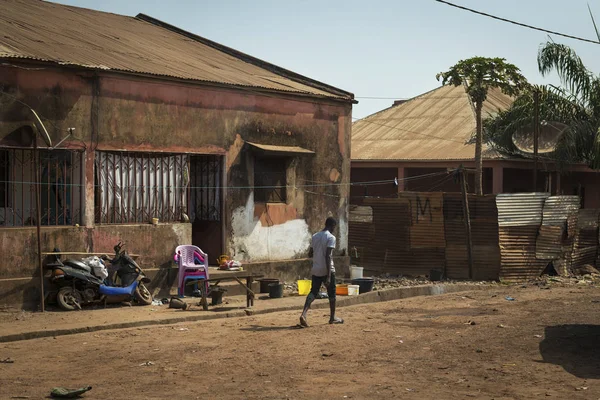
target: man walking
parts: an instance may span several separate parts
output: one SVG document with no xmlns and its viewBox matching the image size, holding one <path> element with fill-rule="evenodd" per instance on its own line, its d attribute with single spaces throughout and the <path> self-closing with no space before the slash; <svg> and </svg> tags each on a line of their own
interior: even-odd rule
<svg viewBox="0 0 600 400">
<path fill-rule="evenodd" d="M 344 320 L 335 317 L 336 301 L 336 287 L 335 272 L 332 255 L 336 244 L 336 239 L 333 233 L 336 227 L 337 223 L 334 218 L 328 217 L 325 223 L 325 228 L 312 236 L 312 245 L 311 250 L 313 261 L 311 272 L 312 276 L 312 283 L 311 292 L 308 294 L 303 311 L 300 317 L 300 325 L 304 327 L 308 327 L 307 318 L 307 313 L 318 294 L 323 283 L 327 289 L 330 307 L 330 324 L 341 324 Z"/>
</svg>

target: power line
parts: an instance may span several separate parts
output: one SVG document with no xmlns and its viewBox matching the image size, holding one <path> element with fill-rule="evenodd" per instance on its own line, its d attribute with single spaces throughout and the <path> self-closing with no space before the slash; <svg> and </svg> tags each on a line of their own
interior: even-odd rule
<svg viewBox="0 0 600 400">
<path fill-rule="evenodd" d="M 437 2 L 441 3 L 463 10 L 480 15 L 512 24 L 547 33 L 572 39 L 595 44 L 600 44 L 600 42 L 595 40 L 587 39 L 546 29 L 537 27 L 496 16 L 469 8 L 451 3 L 447 1 L 443 0 L 434 0 Z"/>
</svg>

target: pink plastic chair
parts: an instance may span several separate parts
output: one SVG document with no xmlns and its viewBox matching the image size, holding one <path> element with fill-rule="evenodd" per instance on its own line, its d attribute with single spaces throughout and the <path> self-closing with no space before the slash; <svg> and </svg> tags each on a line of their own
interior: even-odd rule
<svg viewBox="0 0 600 400">
<path fill-rule="evenodd" d="M 209 279 L 208 260 L 208 255 L 196 246 L 190 245 L 181 245 L 176 248 L 176 253 L 178 260 L 178 295 L 183 298 L 184 294 L 184 290 L 186 281 L 193 280 Z M 204 264 L 194 264 L 195 253 L 201 255 L 201 259 L 204 259 Z M 208 282 L 206 282 L 204 290 L 208 291 Z"/>
</svg>

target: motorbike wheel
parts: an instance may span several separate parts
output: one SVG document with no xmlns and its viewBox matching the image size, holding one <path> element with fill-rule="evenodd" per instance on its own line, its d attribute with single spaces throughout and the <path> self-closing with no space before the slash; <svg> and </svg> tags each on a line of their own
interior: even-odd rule
<svg viewBox="0 0 600 400">
<path fill-rule="evenodd" d="M 142 305 L 151 305 L 153 300 L 152 294 L 150 292 L 145 286 L 144 283 L 140 282 L 137 287 L 134 295 L 136 300 Z"/>
<path fill-rule="evenodd" d="M 71 311 L 81 309 L 81 303 L 83 299 L 79 291 L 71 287 L 62 287 L 58 292 L 57 297 L 57 301 L 60 307 L 67 311 Z"/>
</svg>

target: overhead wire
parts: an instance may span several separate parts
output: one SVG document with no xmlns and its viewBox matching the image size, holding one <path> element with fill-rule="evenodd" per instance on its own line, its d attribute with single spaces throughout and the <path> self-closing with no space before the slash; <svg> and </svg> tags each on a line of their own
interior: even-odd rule
<svg viewBox="0 0 600 400">
<path fill-rule="evenodd" d="M 378 180 L 359 182 L 346 182 L 334 183 L 336 182 L 299 185 L 278 185 L 256 186 L 183 186 L 143 185 L 122 185 L 122 189 L 137 189 L 150 187 L 153 189 L 218 189 L 224 188 L 228 190 L 233 189 L 239 190 L 244 189 L 272 189 L 292 187 L 301 189 L 307 187 L 311 188 L 318 187 L 360 186 L 391 184 L 401 181 L 405 181 L 434 176 L 447 173 L 443 171 L 441 172 L 431 173 L 404 178 L 399 178 L 383 180 Z M 81 183 L 59 183 L 51 182 L 51 184 L 56 186 L 77 187 L 93 186 L 94 187 L 101 187 L 104 185 L 98 184 L 88 185 Z M 4 183 L 30 185 L 37 184 L 33 181 L 16 181 L 0 180 L 0 183 Z"/>
<path fill-rule="evenodd" d="M 596 44 L 600 44 L 599 41 L 579 37 L 572 35 L 546 29 L 519 22 L 487 13 L 452 3 L 448 1 L 442 0 L 434 0 L 437 2 L 466 11 L 483 16 L 515 25 L 543 32 L 554 35 L 576 40 Z"/>
</svg>

